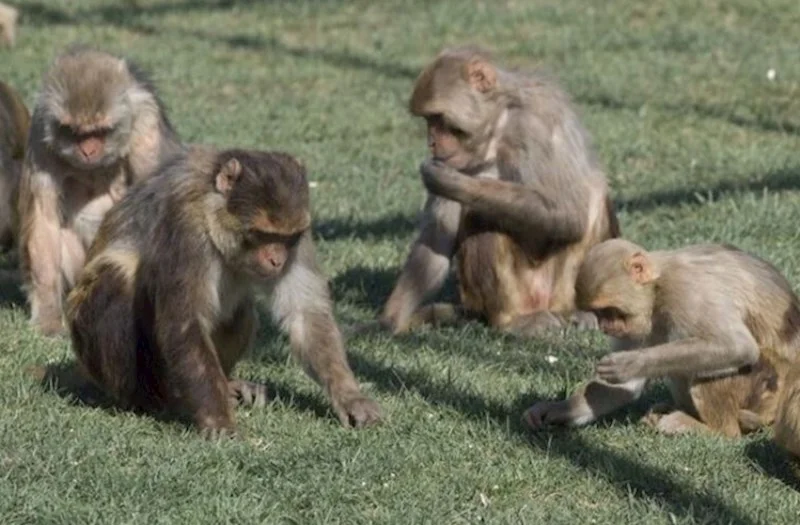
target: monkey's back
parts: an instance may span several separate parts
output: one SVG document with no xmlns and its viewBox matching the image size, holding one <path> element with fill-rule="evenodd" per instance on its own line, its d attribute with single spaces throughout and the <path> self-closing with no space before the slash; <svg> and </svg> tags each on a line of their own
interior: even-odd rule
<svg viewBox="0 0 800 525">
<path fill-rule="evenodd" d="M 800 353 L 800 303 L 790 284 L 777 268 L 762 258 L 727 244 L 699 244 L 668 252 L 653 252 L 654 256 L 662 260 L 664 271 L 662 278 L 669 282 L 662 288 L 673 296 L 664 299 L 674 304 L 688 300 L 695 304 L 690 310 L 697 312 L 709 311 L 707 307 L 735 308 L 761 348 L 775 353 L 775 357 L 781 360 L 794 360 Z"/>
</svg>

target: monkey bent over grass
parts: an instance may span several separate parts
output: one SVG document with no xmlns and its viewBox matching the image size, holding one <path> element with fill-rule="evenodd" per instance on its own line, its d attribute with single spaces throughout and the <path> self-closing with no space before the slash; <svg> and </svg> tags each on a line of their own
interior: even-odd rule
<svg viewBox="0 0 800 525">
<path fill-rule="evenodd" d="M 637 399 L 650 380 L 666 377 L 676 408 L 651 411 L 643 420 L 665 434 L 675 434 L 693 430 L 707 430 L 734 437 L 774 423 L 790 370 L 795 369 L 800 351 L 800 303 L 786 279 L 769 263 L 734 247 L 721 245 L 697 245 L 671 251 L 648 252 L 631 242 L 614 238 L 592 247 L 578 273 L 576 288 L 578 305 L 598 316 L 600 328 L 611 337 L 614 351 L 597 362 L 596 377 L 566 400 L 538 402 L 527 410 L 523 419 L 535 430 L 551 424 L 584 425 Z M 782 426 L 798 428 L 796 417 Z M 797 415 L 797 407 L 787 410 Z"/>
<path fill-rule="evenodd" d="M 343 425 L 361 427 L 381 420 L 379 405 L 362 394 L 347 361 L 340 332 L 333 315 L 327 282 L 317 267 L 311 235 L 308 186 L 305 169 L 288 154 L 237 150 L 221 151 L 195 147 L 190 153 L 165 166 L 157 176 L 135 188 L 108 213 L 89 252 L 87 265 L 66 303 L 74 351 L 84 372 L 122 407 L 144 410 L 167 410 L 189 417 L 204 434 L 236 433 L 232 407 L 234 398 L 261 404 L 267 396 L 263 386 L 231 378 L 232 369 L 253 340 L 257 325 L 254 292 L 260 290 L 269 295 L 272 315 L 289 337 L 294 352 L 311 376 L 322 385 Z"/>
</svg>

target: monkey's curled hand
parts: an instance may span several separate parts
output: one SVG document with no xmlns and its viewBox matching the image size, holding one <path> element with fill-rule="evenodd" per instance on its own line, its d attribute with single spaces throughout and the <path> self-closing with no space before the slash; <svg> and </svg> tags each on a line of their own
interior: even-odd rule
<svg viewBox="0 0 800 525">
<path fill-rule="evenodd" d="M 642 377 L 643 365 L 643 354 L 639 351 L 622 351 L 608 354 L 599 361 L 596 366 L 596 374 L 600 379 L 612 384 L 623 383 L 635 378 Z"/>
<path fill-rule="evenodd" d="M 435 159 L 428 159 L 420 165 L 420 172 L 424 184 L 427 190 L 433 194 L 449 198 L 452 192 L 458 189 L 459 178 L 464 176 L 454 169 L 448 166 L 442 161 Z"/>
<path fill-rule="evenodd" d="M 380 408 L 376 402 L 359 393 L 346 397 L 332 400 L 333 408 L 342 425 L 348 428 L 360 428 L 379 423 L 382 419 Z"/>
<path fill-rule="evenodd" d="M 527 409 L 522 416 L 523 422 L 528 428 L 535 431 L 544 429 L 549 426 L 562 425 L 566 424 L 570 422 L 569 411 L 569 402 L 562 400 L 560 401 L 541 401 L 536 403 Z"/>
</svg>

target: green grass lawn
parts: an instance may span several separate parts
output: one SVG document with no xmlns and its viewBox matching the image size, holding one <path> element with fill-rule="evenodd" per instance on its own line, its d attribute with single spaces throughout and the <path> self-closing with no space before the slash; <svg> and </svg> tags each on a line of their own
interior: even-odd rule
<svg viewBox="0 0 800 525">
<path fill-rule="evenodd" d="M 607 168 L 625 236 L 654 249 L 703 241 L 727 241 L 771 259 L 797 287 L 800 281 L 800 5 L 796 0 L 523 1 L 286 1 L 138 0 L 137 8 L 122 0 L 44 0 L 16 3 L 22 14 L 18 48 L 0 51 L 0 77 L 18 88 L 33 105 L 41 72 L 64 45 L 77 40 L 127 54 L 152 71 L 178 131 L 189 141 L 291 151 L 309 167 L 319 255 L 335 294 L 339 319 L 345 323 L 373 318 L 388 295 L 414 233 L 414 218 L 424 196 L 416 168 L 426 153 L 422 126 L 404 108 L 416 73 L 443 45 L 474 42 L 488 46 L 508 64 L 543 67 L 555 74 L 574 97 Z M 565 395 L 587 376 L 608 345 L 598 333 L 554 332 L 530 341 L 499 335 L 477 324 L 393 338 L 382 335 L 356 336 L 348 342 L 351 362 L 366 391 L 381 401 L 389 421 L 381 427 L 358 432 L 341 429 L 318 388 L 290 360 L 286 340 L 265 328 L 251 356 L 238 369 L 241 376 L 268 384 L 276 398 L 266 409 L 237 412 L 246 440 L 210 443 L 177 425 L 81 404 L 36 384 L 22 372 L 28 365 L 71 360 L 68 341 L 41 338 L 30 329 L 7 257 L 0 281 L 0 517 L 2 524 L 165 523 L 678 523 L 791 524 L 800 522 L 800 497 L 788 481 L 788 470 L 766 431 L 738 441 L 712 437 L 666 438 L 636 424 L 649 403 L 668 398 L 664 387 L 613 419 L 579 430 L 526 435 L 518 414 L 535 399 Z"/>
</svg>

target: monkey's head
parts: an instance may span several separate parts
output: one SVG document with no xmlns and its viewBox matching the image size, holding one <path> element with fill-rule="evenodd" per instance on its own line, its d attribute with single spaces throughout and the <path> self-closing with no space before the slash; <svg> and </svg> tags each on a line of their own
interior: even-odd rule
<svg viewBox="0 0 800 525">
<path fill-rule="evenodd" d="M 593 312 L 597 316 L 601 330 L 610 336 L 621 338 L 642 339 L 650 333 L 652 328 L 652 316 L 655 298 L 655 283 L 658 277 L 658 271 L 649 255 L 643 248 L 623 239 L 611 239 L 593 246 L 586 255 L 579 271 L 576 283 L 576 302 L 579 309 Z"/>
<path fill-rule="evenodd" d="M 433 157 L 460 171 L 468 171 L 481 165 L 493 156 L 490 148 L 500 116 L 506 108 L 502 91 L 498 86 L 498 72 L 485 52 L 472 48 L 458 48 L 441 52 L 421 73 L 417 79 L 409 103 L 409 109 L 413 115 L 423 117 L 427 123 L 429 149 Z"/>
<path fill-rule="evenodd" d="M 113 165 L 128 154 L 130 138 L 135 118 L 143 108 L 151 107 L 156 113 L 158 104 L 147 88 L 136 81 L 126 61 L 103 52 L 76 48 L 58 57 L 51 68 L 45 75 L 39 105 L 44 113 L 44 141 L 54 152 L 74 167 L 87 170 Z"/>
<path fill-rule="evenodd" d="M 308 186 L 305 168 L 289 154 L 256 151 L 228 150 L 218 156 L 218 167 L 215 171 L 214 182 L 215 189 L 225 198 L 225 226 L 235 232 L 237 246 L 227 251 L 228 263 L 235 269 L 256 280 L 270 280 L 280 276 L 296 254 L 298 243 L 311 226 L 311 221 Z"/>
</svg>

